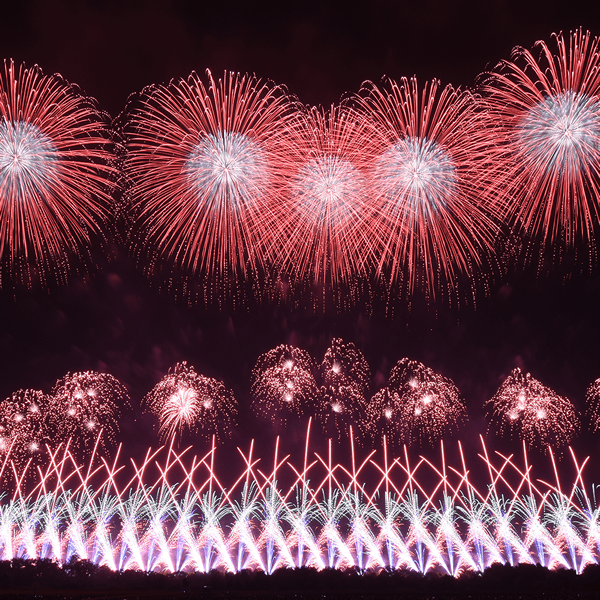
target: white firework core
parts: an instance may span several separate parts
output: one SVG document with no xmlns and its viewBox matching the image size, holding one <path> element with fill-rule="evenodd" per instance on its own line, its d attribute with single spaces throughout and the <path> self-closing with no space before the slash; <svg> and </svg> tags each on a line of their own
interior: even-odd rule
<svg viewBox="0 0 600 600">
<path fill-rule="evenodd" d="M 3 199 L 8 196 L 22 200 L 49 189 L 51 181 L 56 178 L 57 149 L 50 139 L 36 126 L 23 121 L 10 122 L 3 119 L 0 123 L 0 195 Z"/>
<path fill-rule="evenodd" d="M 563 174 L 576 173 L 589 167 L 590 156 L 598 151 L 600 144 L 600 103 L 595 99 L 581 93 L 567 91 L 546 97 L 527 112 L 520 123 L 518 130 L 521 147 L 530 161 L 546 172 L 559 168 Z"/>
<path fill-rule="evenodd" d="M 384 196 L 393 202 L 399 202 L 404 205 L 425 204 L 434 210 L 447 204 L 448 198 L 454 194 L 456 183 L 456 169 L 452 158 L 439 144 L 423 137 L 406 137 L 397 142 L 378 159 L 375 169 L 375 179 Z"/>
<path fill-rule="evenodd" d="M 185 168 L 191 181 L 203 202 L 228 202 L 234 204 L 238 202 L 250 202 L 261 190 L 265 183 L 261 178 L 266 160 L 259 146 L 252 140 L 243 134 L 224 131 L 214 134 L 208 134 L 202 137 L 188 158 Z"/>
</svg>

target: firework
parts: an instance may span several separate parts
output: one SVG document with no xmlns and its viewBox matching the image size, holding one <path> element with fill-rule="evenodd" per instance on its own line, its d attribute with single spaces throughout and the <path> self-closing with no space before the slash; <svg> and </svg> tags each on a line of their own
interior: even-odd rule
<svg viewBox="0 0 600 600">
<path fill-rule="evenodd" d="M 377 205 L 376 219 L 380 252 L 378 268 L 392 286 L 404 286 L 409 294 L 419 287 L 432 297 L 443 288 L 455 288 L 458 274 L 472 276 L 482 264 L 483 255 L 489 255 L 499 230 L 498 223 L 500 215 L 498 198 L 493 195 L 488 175 L 493 147 L 493 129 L 485 112 L 478 110 L 476 100 L 470 92 L 447 86 L 442 88 L 437 80 L 420 87 L 414 78 L 397 83 L 389 80 L 388 89 L 380 89 L 371 83 L 359 100 L 364 112 L 374 120 L 383 139 L 383 151 L 375 159 L 371 167 L 370 188 Z"/>
<path fill-rule="evenodd" d="M 0 78 L 0 264 L 3 273 L 13 276 L 17 282 L 31 283 L 33 278 L 63 280 L 69 270 L 69 260 L 78 255 L 81 259 L 88 252 L 92 239 L 101 237 L 101 226 L 106 220 L 109 203 L 109 181 L 113 174 L 106 118 L 97 109 L 92 100 L 82 95 L 58 75 L 45 76 L 38 67 L 31 68 L 17 67 L 11 62 L 5 62 Z"/>
<path fill-rule="evenodd" d="M 159 418 L 159 434 L 162 439 L 172 441 L 181 436 L 185 429 L 199 434 L 206 439 L 214 435 L 219 439 L 223 437 L 230 437 L 237 413 L 237 403 L 231 391 L 225 388 L 224 384 L 214 379 L 197 374 L 192 366 L 188 366 L 186 361 L 175 365 L 169 372 L 143 399 L 150 412 Z"/>
<path fill-rule="evenodd" d="M 418 361 L 403 358 L 395 365 L 390 374 L 388 385 L 375 394 L 368 405 L 367 415 L 371 431 L 383 431 L 389 440 L 407 444 L 422 443 L 432 444 L 449 433 L 456 433 L 459 428 L 467 419 L 466 407 L 458 389 L 451 380 L 435 372 Z"/>
<path fill-rule="evenodd" d="M 252 373 L 251 389 L 254 411 L 271 420 L 275 423 L 285 424 L 292 413 L 298 416 L 303 415 L 306 409 L 315 404 L 318 394 L 317 384 L 314 375 L 315 365 L 310 355 L 305 351 L 288 345 L 281 345 L 259 357 Z"/>
<path fill-rule="evenodd" d="M 496 143 L 504 154 L 497 178 L 504 186 L 507 197 L 512 198 L 508 218 L 512 225 L 521 229 L 528 237 L 531 251 L 535 247 L 542 253 L 553 245 L 572 250 L 576 245 L 588 248 L 590 259 L 595 255 L 594 230 L 598 215 L 600 147 L 600 85 L 599 40 L 578 29 L 566 41 L 561 34 L 554 36 L 554 49 L 541 40 L 536 45 L 536 54 L 519 47 L 514 49 L 511 61 L 502 61 L 493 72 L 487 73 L 482 87 L 492 112 L 500 125 Z"/>
<path fill-rule="evenodd" d="M 326 352 L 320 367 L 322 385 L 320 393 L 320 416 L 324 429 L 328 431 L 333 429 L 337 431 L 338 437 L 343 432 L 347 433 L 349 426 L 355 425 L 361 430 L 364 424 L 365 396 L 368 390 L 370 379 L 370 369 L 363 354 L 351 343 L 345 344 L 340 338 L 334 338 Z"/>
<path fill-rule="evenodd" d="M 319 291 L 331 287 L 339 293 L 339 285 L 352 287 L 356 280 L 367 274 L 374 249 L 372 236 L 376 233 L 373 227 L 371 201 L 366 172 L 368 161 L 375 151 L 370 145 L 378 138 L 370 121 L 350 108 L 338 105 L 325 112 L 320 109 L 298 111 L 289 128 L 285 138 L 288 180 L 279 207 L 280 232 L 278 266 L 281 274 L 297 286 L 315 286 Z"/>
<path fill-rule="evenodd" d="M 579 429 L 579 419 L 570 400 L 560 396 L 527 373 L 526 375 L 519 368 L 515 368 L 490 400 L 486 404 L 489 422 L 502 434 L 508 430 L 512 434 L 516 434 L 530 446 L 560 447 L 569 443 Z"/>
<path fill-rule="evenodd" d="M 270 249 L 273 232 L 273 203 L 281 178 L 279 157 L 275 151 L 273 141 L 281 135 L 289 110 L 289 103 L 281 88 L 262 83 L 253 77 L 227 73 L 217 82 L 208 71 L 206 85 L 194 72 L 188 79 L 146 89 L 128 111 L 126 125 L 128 155 L 124 169 L 131 182 L 129 193 L 139 235 L 136 242 L 140 253 L 149 252 L 156 269 L 166 268 L 171 280 L 173 267 L 191 278 L 206 281 L 208 299 L 234 293 L 246 281 L 259 279 L 267 269 L 265 255 Z"/>
<path fill-rule="evenodd" d="M 586 392 L 586 404 L 585 419 L 588 424 L 589 429 L 594 432 L 598 431 L 600 428 L 600 379 L 596 379 L 588 388 Z"/>
<path fill-rule="evenodd" d="M 47 397 L 41 391 L 28 389 L 15 392 L 0 404 L 0 460 L 4 460 L 7 455 L 17 464 L 23 464 L 31 458 L 36 456 L 48 440 L 48 432 L 45 420 L 48 401 Z"/>
<path fill-rule="evenodd" d="M 107 442 L 114 443 L 118 427 L 119 407 L 128 403 L 128 395 L 124 386 L 113 375 L 91 371 L 69 373 L 57 381 L 50 395 L 50 426 L 53 430 L 57 441 L 71 439 L 74 445 L 89 452 L 98 437 L 99 431 L 103 434 L 100 441 L 104 448 L 108 447 Z"/>
</svg>

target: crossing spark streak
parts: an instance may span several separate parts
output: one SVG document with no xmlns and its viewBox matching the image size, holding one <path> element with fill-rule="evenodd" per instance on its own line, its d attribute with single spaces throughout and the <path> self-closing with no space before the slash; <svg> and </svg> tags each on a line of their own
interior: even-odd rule
<svg viewBox="0 0 600 600">
<path fill-rule="evenodd" d="M 301 465 L 280 454 L 278 439 L 269 465 L 254 454 L 253 442 L 247 453 L 240 451 L 242 469 L 236 474 L 228 460 L 225 480 L 218 476 L 215 441 L 204 455 L 190 456 L 190 448 L 179 453 L 172 448 L 147 452 L 143 461 L 132 460 L 129 469 L 120 463 L 120 449 L 112 463 L 93 454 L 87 467 L 76 460 L 67 448 L 43 449 L 44 461 L 33 481 L 30 464 L 20 466 L 5 458 L 0 474 L 3 492 L 0 496 L 0 560 L 46 557 L 65 563 L 74 555 L 111 568 L 166 572 L 258 569 L 271 573 L 280 567 L 353 568 L 361 572 L 403 569 L 424 573 L 436 571 L 458 577 L 464 571 L 481 572 L 492 564 L 540 564 L 547 567 L 574 569 L 577 573 L 600 560 L 599 509 L 583 475 L 588 459 L 580 463 L 571 450 L 574 480 L 564 485 L 551 453 L 554 481 L 534 479 L 525 446 L 521 459 L 490 452 L 481 438 L 481 453 L 467 462 L 460 441 L 456 460 L 450 461 L 443 444 L 439 461 L 409 456 L 406 449 L 393 457 L 386 446 L 359 459 L 351 439 L 351 465 L 334 462 L 332 441 L 325 456 L 310 450 L 310 425 Z M 475 471 L 482 476 L 476 484 L 471 478 Z"/>
</svg>

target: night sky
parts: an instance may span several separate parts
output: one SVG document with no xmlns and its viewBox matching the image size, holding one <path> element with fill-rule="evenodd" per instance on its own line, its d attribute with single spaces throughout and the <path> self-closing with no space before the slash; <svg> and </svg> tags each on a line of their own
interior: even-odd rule
<svg viewBox="0 0 600 600">
<path fill-rule="evenodd" d="M 566 278 L 564 270 L 550 269 L 544 274 L 511 271 L 493 283 L 489 297 L 478 297 L 477 306 L 451 307 L 439 303 L 429 307 L 419 298 L 408 313 L 404 301 L 399 301 L 392 318 L 379 306 L 370 313 L 359 306 L 352 312 L 296 310 L 289 306 L 249 305 L 236 311 L 192 307 L 151 286 L 124 249 L 114 244 L 111 257 L 97 256 L 97 271 L 72 278 L 67 286 L 14 292 L 6 287 L 0 293 L 0 398 L 20 388 L 37 388 L 49 392 L 55 380 L 69 371 L 92 369 L 112 373 L 128 387 L 134 411 L 123 418 L 122 435 L 143 445 L 157 441 L 147 432 L 147 417 L 139 418 L 139 401 L 177 361 L 186 360 L 202 373 L 223 380 L 235 393 L 242 407 L 241 439 L 255 432 L 247 423 L 250 373 L 258 355 L 284 342 L 302 347 L 320 361 L 333 336 L 338 336 L 362 349 L 373 371 L 372 393 L 384 384 L 393 364 L 404 356 L 416 359 L 455 381 L 466 400 L 472 420 L 468 435 L 485 431 L 482 406 L 515 366 L 520 366 L 583 409 L 586 387 L 600 375 L 600 265 Z M 416 75 L 422 81 L 435 77 L 453 85 L 470 86 L 481 72 L 508 57 L 515 44 L 530 47 L 538 39 L 549 40 L 552 32 L 580 27 L 600 35 L 600 10 L 584 3 L 551 0 L 525 3 L 518 1 L 370 1 L 357 9 L 314 2 L 260 6 L 250 2 L 236 4 L 195 2 L 51 1 L 15 2 L 3 8 L 0 56 L 41 66 L 45 73 L 57 72 L 98 100 L 100 106 L 115 118 L 125 106 L 128 96 L 146 86 L 210 69 L 218 76 L 224 69 L 245 72 L 283 84 L 304 103 L 330 105 L 345 93 L 358 91 L 362 81 Z M 591 452 L 600 442 L 600 436 L 583 435 L 576 444 Z"/>
</svg>

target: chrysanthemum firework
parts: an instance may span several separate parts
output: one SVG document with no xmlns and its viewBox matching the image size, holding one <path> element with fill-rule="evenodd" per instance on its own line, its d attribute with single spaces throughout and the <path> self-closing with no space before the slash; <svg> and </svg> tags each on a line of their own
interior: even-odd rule
<svg viewBox="0 0 600 600">
<path fill-rule="evenodd" d="M 370 371 L 369 366 L 363 354 L 357 349 L 353 343 L 344 343 L 340 338 L 334 338 L 326 352 L 320 367 L 321 376 L 320 405 L 319 416 L 324 430 L 331 435 L 336 431 L 338 436 L 348 433 L 350 426 L 355 426 L 361 432 L 365 429 L 365 396 L 368 390 L 370 379 Z"/>
<path fill-rule="evenodd" d="M 465 276 L 471 286 L 474 274 L 491 267 L 490 254 L 499 229 L 500 212 L 498 199 L 492 192 L 487 169 L 492 161 L 493 131 L 485 111 L 478 110 L 475 97 L 469 92 L 447 86 L 442 88 L 436 79 L 420 87 L 414 78 L 398 83 L 391 81 L 382 89 L 370 83 L 364 88 L 359 101 L 364 113 L 373 119 L 382 138 L 382 151 L 371 164 L 369 188 L 377 208 L 372 227 L 378 247 L 378 272 L 395 290 L 402 289 L 410 296 L 417 287 L 430 296 L 455 290 L 458 276 Z"/>
<path fill-rule="evenodd" d="M 520 47 L 514 49 L 511 61 L 502 61 L 494 71 L 486 74 L 482 86 L 490 108 L 500 127 L 495 142 L 504 155 L 496 175 L 510 201 L 508 217 L 511 224 L 526 235 L 529 260 L 537 260 L 536 255 L 552 249 L 557 254 L 584 247 L 589 259 L 595 258 L 594 232 L 599 215 L 598 200 L 600 189 L 600 65 L 599 39 L 579 30 L 572 33 L 566 41 L 562 34 L 554 35 L 552 46 L 538 41 L 533 52 Z"/>
<path fill-rule="evenodd" d="M 320 292 L 332 288 L 334 292 L 344 295 L 339 286 L 352 289 L 360 279 L 364 279 L 372 266 L 374 244 L 373 240 L 375 223 L 372 218 L 371 195 L 368 184 L 366 167 L 376 152 L 372 147 L 378 138 L 369 119 L 344 105 L 336 105 L 326 112 L 319 108 L 298 111 L 287 131 L 285 141 L 288 181 L 277 209 L 281 228 L 279 237 L 278 264 L 281 275 L 297 287 L 315 288 Z"/>
<path fill-rule="evenodd" d="M 37 455 L 45 443 L 49 442 L 46 420 L 47 398 L 41 391 L 28 389 L 17 391 L 0 403 L 0 461 L 3 461 L 6 456 L 17 465 L 22 465 Z"/>
<path fill-rule="evenodd" d="M 285 424 L 291 415 L 301 416 L 308 410 L 309 414 L 313 414 L 318 396 L 318 389 L 314 374 L 315 368 L 314 362 L 308 352 L 288 345 L 280 345 L 259 357 L 252 373 L 251 390 L 253 400 L 252 404 L 254 411 L 278 424 Z"/>
<path fill-rule="evenodd" d="M 446 435 L 456 433 L 461 425 L 467 420 L 466 407 L 458 389 L 452 380 L 441 375 L 417 361 L 403 358 L 395 365 L 390 374 L 388 385 L 375 394 L 369 403 L 367 409 L 367 416 L 372 434 L 379 436 L 385 434 L 391 443 L 420 444 L 432 444 Z"/>
<path fill-rule="evenodd" d="M 70 270 L 69 263 L 74 258 L 82 259 L 87 256 L 92 240 L 101 238 L 109 204 L 110 179 L 113 175 L 107 118 L 98 111 L 93 100 L 84 96 L 75 88 L 57 75 L 45 76 L 39 68 L 16 67 L 12 61 L 5 62 L 0 77 L 0 271 L 15 283 L 29 284 L 34 280 L 63 280 Z"/>
<path fill-rule="evenodd" d="M 273 146 L 285 127 L 290 104 L 282 89 L 262 82 L 253 77 L 227 73 L 216 82 L 208 71 L 205 82 L 193 72 L 188 79 L 146 88 L 126 111 L 127 156 L 125 168 L 130 184 L 129 195 L 138 235 L 135 241 L 139 255 L 149 253 L 153 270 L 164 269 L 163 278 L 170 282 L 178 270 L 189 287 L 199 282 L 206 287 L 203 292 L 209 300 L 238 294 L 240 286 L 257 283 L 266 270 L 265 255 L 271 248 L 274 224 L 273 205 L 281 177 L 281 162 Z"/>
<path fill-rule="evenodd" d="M 501 434 L 508 432 L 526 441 L 529 446 L 560 447 L 569 443 L 579 429 L 579 419 L 573 405 L 569 399 L 560 396 L 527 373 L 526 375 L 519 368 L 515 368 L 490 400 L 486 402 L 487 413 L 489 424 Z"/>
<path fill-rule="evenodd" d="M 119 407 L 129 402 L 126 388 L 113 375 L 91 371 L 83 372 L 69 373 L 56 382 L 50 396 L 50 425 L 57 440 L 71 440 L 72 446 L 84 452 L 91 450 L 101 433 L 100 442 L 106 451 L 110 448 L 108 442 L 114 443 L 118 428 Z"/>
<path fill-rule="evenodd" d="M 159 420 L 159 434 L 162 440 L 171 442 L 179 438 L 186 429 L 207 439 L 214 435 L 218 439 L 230 437 L 238 411 L 236 401 L 232 391 L 228 390 L 222 382 L 196 373 L 193 367 L 182 361 L 174 366 L 169 372 L 144 398 L 144 403 Z"/>
</svg>

